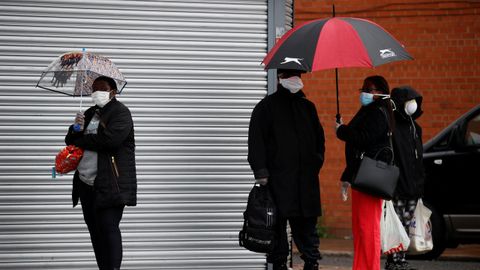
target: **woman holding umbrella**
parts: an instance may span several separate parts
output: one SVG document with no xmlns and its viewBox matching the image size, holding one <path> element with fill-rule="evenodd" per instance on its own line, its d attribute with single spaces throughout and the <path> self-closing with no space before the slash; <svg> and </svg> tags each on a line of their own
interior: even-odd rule
<svg viewBox="0 0 480 270">
<path fill-rule="evenodd" d="M 362 153 L 372 158 L 379 150 L 390 145 L 389 138 L 389 123 L 393 123 L 393 116 L 389 99 L 385 99 L 389 93 L 389 86 L 386 80 L 381 76 L 372 76 L 366 78 L 360 91 L 360 101 L 362 106 L 350 122 L 346 126 L 341 120 L 336 125 L 336 134 L 339 139 L 345 141 L 346 167 L 341 177 L 343 197 L 346 201 L 347 188 L 352 181 L 360 165 Z M 352 190 L 352 226 L 354 242 L 354 253 L 353 270 L 380 270 L 380 221 L 382 209 L 382 199 L 356 190 Z M 388 160 L 387 151 L 382 151 L 377 158 L 384 160 Z"/>
<path fill-rule="evenodd" d="M 112 78 L 101 76 L 94 80 L 92 87 L 92 101 L 96 104 L 83 113 L 78 113 L 74 123 L 85 127 L 77 132 L 72 124 L 65 139 L 66 145 L 74 145 L 85 150 L 74 176 L 72 196 L 74 206 L 81 200 L 83 216 L 88 228 L 97 263 L 100 270 L 119 270 L 122 259 L 122 240 L 119 226 L 125 206 L 136 206 L 137 183 L 136 178 L 134 132 L 132 116 L 129 109 L 115 98 L 117 87 L 115 82 Z"/>
</svg>

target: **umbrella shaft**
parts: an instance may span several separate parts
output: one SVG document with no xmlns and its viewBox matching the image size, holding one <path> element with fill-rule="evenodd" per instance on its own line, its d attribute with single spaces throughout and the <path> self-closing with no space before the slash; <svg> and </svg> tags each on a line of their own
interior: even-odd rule
<svg viewBox="0 0 480 270">
<path fill-rule="evenodd" d="M 338 118 L 340 114 L 339 103 L 339 97 L 338 76 L 338 68 L 335 68 L 336 87 L 336 97 L 337 113 L 337 118 Z"/>
</svg>

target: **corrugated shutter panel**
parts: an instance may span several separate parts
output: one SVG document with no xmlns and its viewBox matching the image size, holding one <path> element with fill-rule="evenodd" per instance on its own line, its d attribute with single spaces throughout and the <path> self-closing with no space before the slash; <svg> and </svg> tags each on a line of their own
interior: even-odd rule
<svg viewBox="0 0 480 270">
<path fill-rule="evenodd" d="M 267 28 L 267 0 L 237 0 L 159 1 L 37 0 L 33 1 L 1 1 L 0 9 L 0 269 L 96 269 L 94 257 L 80 207 L 71 209 L 71 174 L 52 179 L 50 174 L 54 156 L 63 145 L 64 135 L 78 108 L 79 99 L 63 96 L 34 87 L 42 71 L 56 57 L 64 52 L 83 48 L 110 58 L 125 74 L 128 84 L 119 100 L 129 106 L 134 117 L 137 147 L 138 190 L 138 207 L 126 209 L 121 225 L 124 243 L 123 269 L 261 269 L 265 258 L 238 247 L 237 235 L 242 223 L 242 214 L 253 177 L 246 161 L 248 124 L 252 107 L 266 94 L 266 74 L 259 65 L 266 52 Z M 89 97 L 83 103 L 89 104 Z"/>
<path fill-rule="evenodd" d="M 291 29 L 294 25 L 294 4 L 293 0 L 285 0 L 285 32 L 286 32 Z"/>
</svg>

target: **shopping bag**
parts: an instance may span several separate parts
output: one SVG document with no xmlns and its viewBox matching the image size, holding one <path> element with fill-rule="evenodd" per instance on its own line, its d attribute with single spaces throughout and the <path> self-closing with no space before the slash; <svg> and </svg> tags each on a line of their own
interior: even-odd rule
<svg viewBox="0 0 480 270">
<path fill-rule="evenodd" d="M 64 174 L 76 170 L 77 167 L 83 155 L 83 149 L 80 148 L 73 145 L 69 145 L 60 150 L 59 152 L 56 156 L 55 161 L 55 170 L 57 173 Z"/>
<path fill-rule="evenodd" d="M 392 201 L 384 201 L 380 225 L 381 229 L 381 247 L 383 254 L 389 254 L 396 253 L 402 251 L 406 251 L 410 243 L 410 240 L 406 231 L 396 213 L 393 205 Z"/>
<path fill-rule="evenodd" d="M 422 254 L 427 252 L 433 249 L 432 228 L 430 218 L 432 212 L 423 203 L 422 199 L 419 199 L 416 206 L 412 220 L 409 226 L 409 235 L 411 242 L 408 251 L 412 254 Z"/>
<path fill-rule="evenodd" d="M 244 213 L 244 222 L 242 230 L 239 233 L 239 245 L 251 251 L 262 253 L 268 253 L 272 252 L 276 241 L 274 227 L 276 223 L 277 214 L 276 213 L 276 207 L 272 196 L 267 186 L 258 185 L 254 185 L 249 194 L 246 211 Z"/>
</svg>

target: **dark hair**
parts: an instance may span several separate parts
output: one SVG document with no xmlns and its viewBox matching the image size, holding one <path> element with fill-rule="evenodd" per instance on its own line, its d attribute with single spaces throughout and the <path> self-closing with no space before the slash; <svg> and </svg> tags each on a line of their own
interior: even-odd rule
<svg viewBox="0 0 480 270">
<path fill-rule="evenodd" d="M 370 76 L 366 78 L 365 77 L 364 83 L 369 82 L 375 85 L 376 89 L 382 92 L 382 94 L 390 94 L 390 91 L 388 83 L 384 77 L 379 75 L 374 75 L 376 76 Z"/>
<path fill-rule="evenodd" d="M 114 79 L 111 78 L 106 76 L 101 76 L 97 78 L 96 77 L 95 81 L 103 81 L 107 83 L 108 83 L 108 84 L 112 90 L 118 91 L 117 90 L 117 85 Z"/>
<path fill-rule="evenodd" d="M 379 75 L 374 75 L 376 76 L 370 76 L 366 78 L 365 77 L 364 84 L 368 82 L 374 85 L 377 90 L 382 92 L 382 94 L 384 94 L 389 95 L 390 93 L 389 85 L 387 81 L 384 77 Z M 396 125 L 394 116 L 393 111 L 393 109 L 390 98 L 386 99 L 382 99 L 380 102 L 382 107 L 386 108 L 388 117 L 389 127 L 390 131 L 393 132 L 395 128 Z"/>
</svg>

